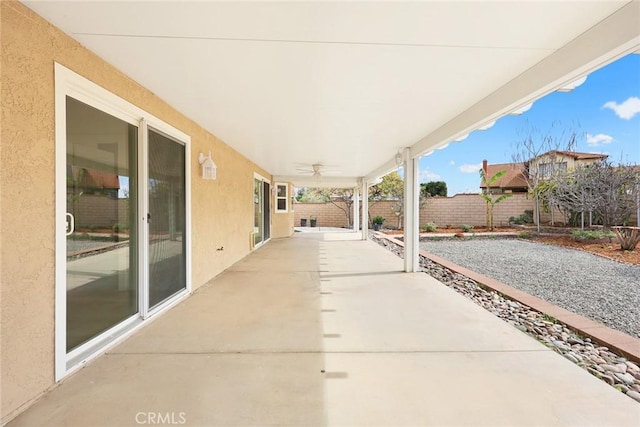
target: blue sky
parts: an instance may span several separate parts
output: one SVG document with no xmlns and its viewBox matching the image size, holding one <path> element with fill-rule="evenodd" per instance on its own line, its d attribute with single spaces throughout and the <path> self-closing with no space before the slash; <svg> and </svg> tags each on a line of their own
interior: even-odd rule
<svg viewBox="0 0 640 427">
<path fill-rule="evenodd" d="M 511 162 L 518 143 L 531 128 L 538 128 L 542 134 L 550 132 L 558 134 L 563 130 L 569 133 L 574 130 L 581 134 L 575 151 L 605 153 L 615 164 L 620 162 L 640 164 L 640 54 L 630 54 L 590 74 L 585 83 L 568 93 L 554 92 L 536 101 L 528 111 L 519 116 L 511 115 L 501 118 L 488 130 L 472 132 L 463 142 L 449 144 L 446 148 L 420 159 L 420 182 L 446 181 L 449 196 L 459 193 L 479 191 L 479 169 L 484 158 L 491 164 Z"/>
</svg>

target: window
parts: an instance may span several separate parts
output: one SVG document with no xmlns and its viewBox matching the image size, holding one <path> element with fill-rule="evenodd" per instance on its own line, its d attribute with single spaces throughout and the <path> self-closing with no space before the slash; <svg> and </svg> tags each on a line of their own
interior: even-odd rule
<svg viewBox="0 0 640 427">
<path fill-rule="evenodd" d="M 544 179 L 548 179 L 558 173 L 563 173 L 567 171 L 567 162 L 556 162 L 554 163 L 544 163 L 539 165 L 539 174 L 540 178 Z"/>
<path fill-rule="evenodd" d="M 284 213 L 288 212 L 288 185 L 285 183 L 276 183 L 276 213 Z"/>
</svg>

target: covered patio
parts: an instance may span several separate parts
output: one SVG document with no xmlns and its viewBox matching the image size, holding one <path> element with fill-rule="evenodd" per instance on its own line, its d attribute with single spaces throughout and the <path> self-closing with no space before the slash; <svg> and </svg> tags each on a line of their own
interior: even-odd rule
<svg viewBox="0 0 640 427">
<path fill-rule="evenodd" d="M 164 424 L 204 425 L 488 425 L 637 426 L 640 419 L 637 403 L 424 273 L 404 274 L 401 259 L 355 233 L 297 233 L 293 238 L 273 240 L 213 280 L 162 317 L 62 383 L 12 422 L 10 426 L 55 425 L 141 425 L 162 419 Z"/>
<path fill-rule="evenodd" d="M 536 100 L 554 91 L 570 92 L 584 82 L 589 73 L 631 53 L 640 53 L 640 0 L 577 2 L 456 2 L 262 2 L 201 2 L 185 6 L 178 3 L 110 3 L 90 2 L 52 3 L 24 0 L 26 5 L 224 140 L 230 146 L 271 173 L 273 183 L 290 183 L 296 186 L 350 188 L 354 190 L 354 231 L 368 222 L 368 188 L 386 174 L 401 167 L 404 171 L 405 272 L 418 272 L 418 229 L 419 159 L 466 138 L 470 132 L 486 130 L 505 115 L 526 113 Z"/>
<path fill-rule="evenodd" d="M 274 2 L 54 1 L 0 1 L 2 30 L 1 201 L 2 293 L 1 422 L 13 425 L 124 425 L 157 424 L 219 425 L 639 425 L 637 404 L 421 272 L 418 260 L 419 159 L 511 114 L 520 114 L 549 92 L 573 90 L 592 71 L 640 50 L 640 0 L 529 2 Z M 354 231 L 294 233 L 293 189 L 302 185 L 354 189 Z M 404 261 L 368 241 L 368 189 L 384 175 L 399 168 L 404 169 Z"/>
</svg>

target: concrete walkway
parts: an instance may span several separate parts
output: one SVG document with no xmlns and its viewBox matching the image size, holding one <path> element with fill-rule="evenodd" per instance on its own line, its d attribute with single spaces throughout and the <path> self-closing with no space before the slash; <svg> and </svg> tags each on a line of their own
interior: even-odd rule
<svg viewBox="0 0 640 427">
<path fill-rule="evenodd" d="M 425 274 L 402 274 L 402 260 L 374 243 L 358 241 L 355 233 L 298 233 L 292 238 L 271 241 L 120 345 L 68 379 L 9 425 L 14 426 L 77 426 L 175 424 L 195 426 L 234 425 L 264 425 L 415 426 L 422 425 L 551 426 L 640 426 L 640 405 Z"/>
</svg>

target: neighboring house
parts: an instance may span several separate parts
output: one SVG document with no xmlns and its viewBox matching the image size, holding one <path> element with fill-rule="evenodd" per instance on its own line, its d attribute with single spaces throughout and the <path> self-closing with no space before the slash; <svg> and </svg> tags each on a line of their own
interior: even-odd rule
<svg viewBox="0 0 640 427">
<path fill-rule="evenodd" d="M 488 179 L 492 177 L 497 173 L 503 170 L 507 172 L 501 177 L 489 186 L 488 192 L 492 194 L 513 193 L 522 193 L 528 191 L 528 186 L 526 181 L 524 172 L 525 168 L 523 163 L 508 163 L 488 165 L 487 160 L 483 160 L 483 169 Z M 481 182 L 480 188 L 484 191 L 486 191 L 487 187 L 484 182 Z"/>
<path fill-rule="evenodd" d="M 551 178 L 556 173 L 560 173 L 573 170 L 578 166 L 582 166 L 592 164 L 606 159 L 609 155 L 601 154 L 552 150 L 531 159 L 523 163 L 506 163 L 489 165 L 485 159 L 483 162 L 483 169 L 488 179 L 504 169 L 508 172 L 489 187 L 489 192 L 493 194 L 524 192 L 528 191 L 527 179 L 538 176 L 539 180 L 543 180 Z M 481 183 L 480 188 L 485 191 L 486 185 Z"/>
<path fill-rule="evenodd" d="M 73 190 L 87 194 L 98 194 L 108 196 L 112 198 L 117 198 L 120 187 L 120 183 L 117 174 L 103 171 L 95 169 L 83 168 L 76 166 L 69 166 L 67 169 L 68 192 Z"/>
<path fill-rule="evenodd" d="M 529 178 L 537 174 L 538 178 L 543 180 L 551 178 L 556 173 L 560 173 L 573 170 L 578 166 L 583 166 L 599 162 L 607 158 L 609 155 L 601 154 L 552 150 L 529 160 L 525 165 Z"/>
</svg>

